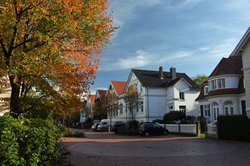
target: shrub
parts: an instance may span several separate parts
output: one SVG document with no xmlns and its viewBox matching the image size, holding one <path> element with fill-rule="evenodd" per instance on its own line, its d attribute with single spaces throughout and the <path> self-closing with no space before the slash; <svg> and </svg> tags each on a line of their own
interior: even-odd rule
<svg viewBox="0 0 250 166">
<path fill-rule="evenodd" d="M 58 153 L 57 145 L 57 141 L 60 135 L 59 130 L 52 119 L 48 119 L 44 120 L 40 119 L 34 119 L 30 120 L 24 119 L 15 119 L 11 117 L 0 117 L 0 152 L 1 150 L 0 157 L 0 165 L 44 165 L 56 157 Z"/>
<path fill-rule="evenodd" d="M 170 124 L 174 123 L 178 123 L 179 121 L 179 123 L 184 119 L 185 119 L 186 116 L 185 113 L 178 111 L 172 111 L 170 112 L 165 114 L 163 118 L 163 121 L 166 123 Z"/>
<path fill-rule="evenodd" d="M 247 116 L 241 115 L 235 115 L 233 116 L 219 116 L 217 122 L 217 127 L 218 137 L 224 139 L 230 139 L 246 141 L 250 141 L 250 119 L 247 118 Z"/>
<path fill-rule="evenodd" d="M 138 129 L 139 126 L 139 122 L 135 120 L 130 120 L 132 121 L 128 121 L 127 124 L 127 128 L 130 129 L 134 129 L 134 130 Z"/>
</svg>

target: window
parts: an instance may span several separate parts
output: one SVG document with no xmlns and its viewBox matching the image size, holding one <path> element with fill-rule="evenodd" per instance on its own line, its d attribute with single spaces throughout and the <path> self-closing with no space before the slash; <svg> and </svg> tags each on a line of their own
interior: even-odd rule
<svg viewBox="0 0 250 166">
<path fill-rule="evenodd" d="M 205 86 L 204 89 L 204 95 L 208 95 L 208 90 L 209 92 L 208 86 Z"/>
<path fill-rule="evenodd" d="M 205 116 L 209 117 L 210 115 L 210 105 L 204 105 L 203 110 L 204 108 L 204 116 Z"/>
<path fill-rule="evenodd" d="M 173 105 L 169 105 L 169 107 L 168 105 L 169 111 L 173 111 L 174 108 Z"/>
<path fill-rule="evenodd" d="M 179 99 L 184 100 L 184 92 L 179 92 Z"/>
<path fill-rule="evenodd" d="M 223 79 L 218 79 L 217 81 L 218 85 L 218 89 L 226 88 L 225 87 L 225 78 L 221 78 Z"/>
<path fill-rule="evenodd" d="M 218 103 L 214 102 L 212 105 L 213 109 L 213 112 L 214 120 L 217 120 L 217 118 L 219 115 L 219 107 Z"/>
<path fill-rule="evenodd" d="M 179 106 L 179 111 L 185 113 L 186 115 L 186 106 Z"/>
<path fill-rule="evenodd" d="M 123 106 L 122 102 L 119 106 L 120 112 L 120 114 L 123 114 Z"/>
<path fill-rule="evenodd" d="M 143 112 L 144 111 L 143 106 L 143 101 L 141 101 L 141 106 L 140 104 L 141 112 Z"/>
<path fill-rule="evenodd" d="M 211 89 L 216 89 L 217 88 L 216 84 L 216 80 L 212 80 L 211 83 Z"/>
<path fill-rule="evenodd" d="M 233 104 L 231 101 L 227 101 L 225 102 L 224 111 L 225 115 L 234 115 L 234 111 Z"/>
</svg>

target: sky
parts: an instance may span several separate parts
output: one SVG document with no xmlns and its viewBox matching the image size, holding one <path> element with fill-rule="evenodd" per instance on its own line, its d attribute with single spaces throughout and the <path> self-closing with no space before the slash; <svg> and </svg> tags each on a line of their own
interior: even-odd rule
<svg viewBox="0 0 250 166">
<path fill-rule="evenodd" d="M 104 50 L 100 58 L 100 65 L 94 83 L 91 87 L 92 92 L 98 89 L 107 89 L 111 80 L 122 81 L 127 81 L 131 69 L 158 70 L 161 65 L 165 71 L 169 71 L 170 67 L 175 67 L 177 72 L 182 72 L 191 77 L 201 74 L 209 75 L 223 57 L 228 57 L 250 25 L 250 0 L 109 0 L 109 11 L 113 20 L 113 25 L 118 28 L 112 35 L 110 43 Z"/>
</svg>

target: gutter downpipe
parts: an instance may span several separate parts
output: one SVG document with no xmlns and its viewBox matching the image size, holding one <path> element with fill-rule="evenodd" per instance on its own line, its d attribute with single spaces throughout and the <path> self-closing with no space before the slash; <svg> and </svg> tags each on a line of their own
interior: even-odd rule
<svg viewBox="0 0 250 166">
<path fill-rule="evenodd" d="M 149 99 L 148 86 L 147 89 L 147 122 L 149 122 Z"/>
</svg>

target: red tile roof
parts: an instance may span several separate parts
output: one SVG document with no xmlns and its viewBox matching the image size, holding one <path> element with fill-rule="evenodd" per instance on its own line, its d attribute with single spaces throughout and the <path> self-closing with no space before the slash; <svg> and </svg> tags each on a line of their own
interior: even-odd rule
<svg viewBox="0 0 250 166">
<path fill-rule="evenodd" d="M 126 82 L 122 81 L 111 81 L 112 85 L 114 86 L 115 90 L 119 96 L 120 95 L 124 92 L 124 91 L 126 84 Z"/>
<path fill-rule="evenodd" d="M 100 98 L 102 98 L 106 96 L 106 94 L 107 90 L 99 90 L 101 89 L 97 90 L 100 96 Z"/>
<path fill-rule="evenodd" d="M 93 103 L 95 100 L 95 95 L 89 95 L 90 101 Z"/>
<path fill-rule="evenodd" d="M 239 74 L 239 75 L 243 74 L 242 70 L 241 69 L 243 68 L 242 61 L 242 57 L 240 56 L 232 56 L 228 58 L 222 58 L 221 60 L 209 77 L 218 76 L 218 75 L 233 74 Z"/>
</svg>

